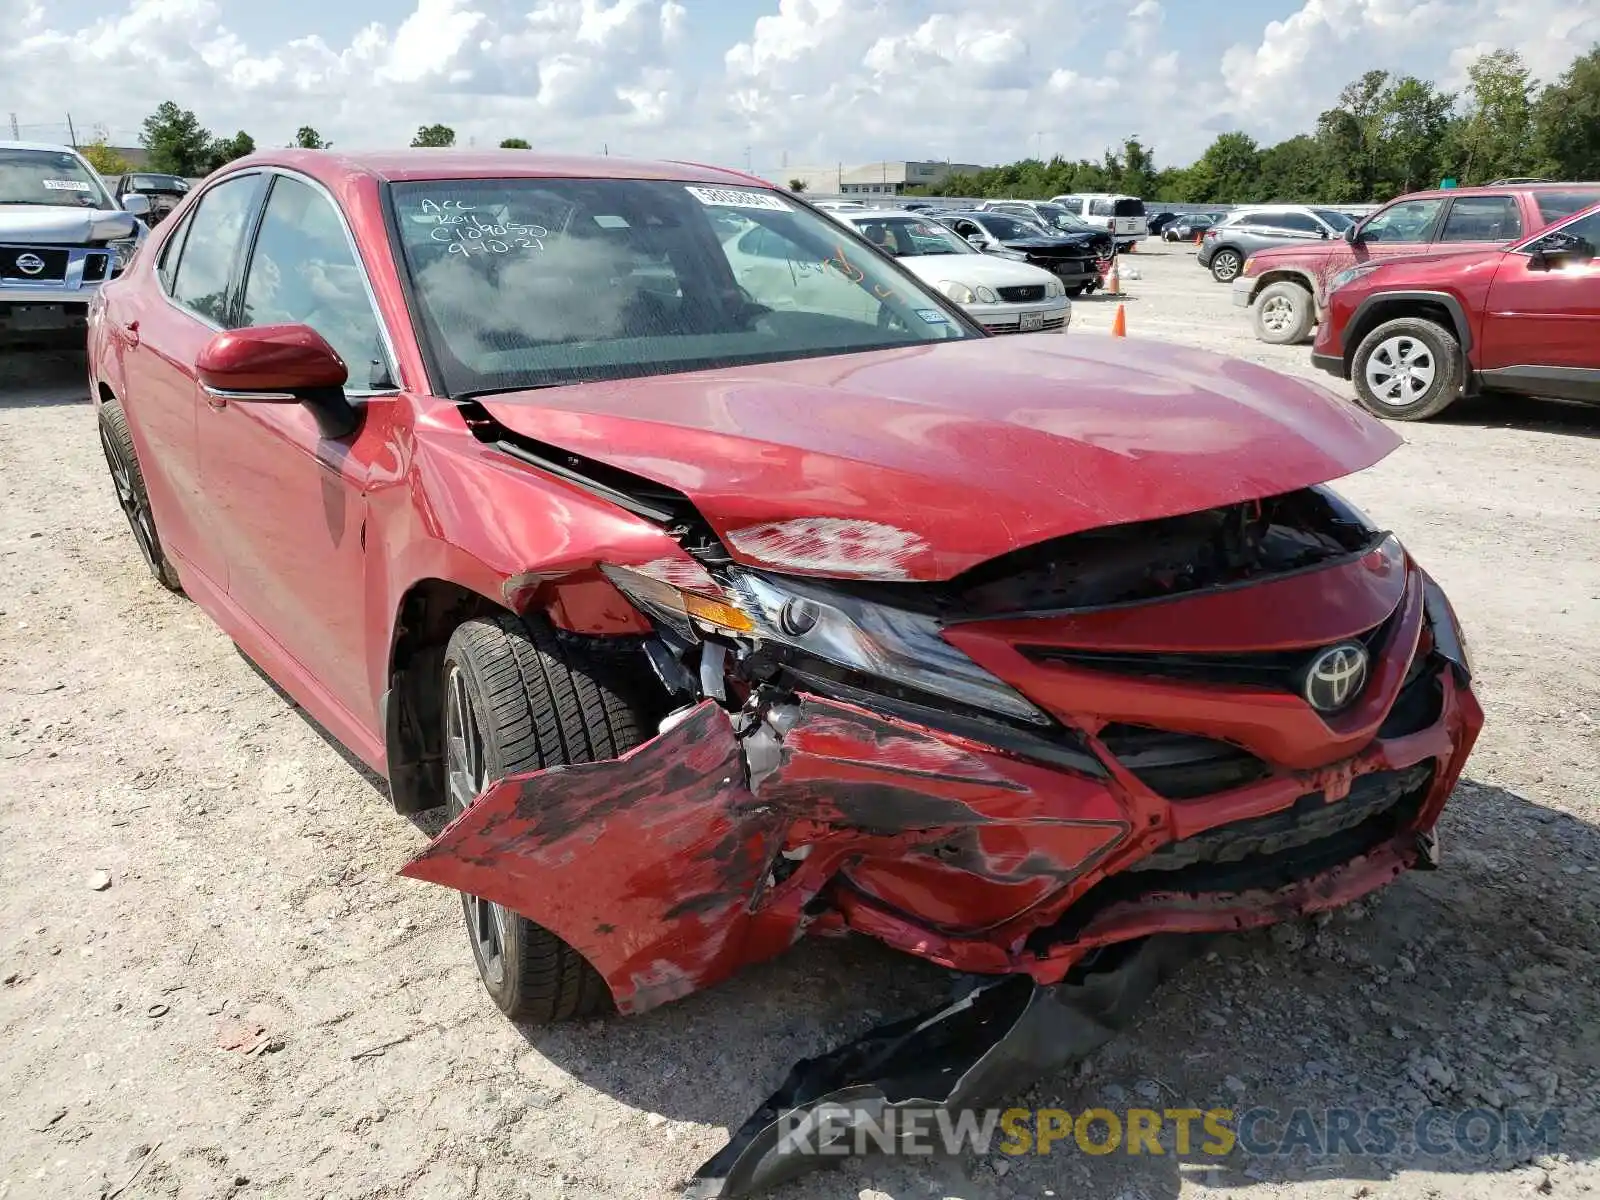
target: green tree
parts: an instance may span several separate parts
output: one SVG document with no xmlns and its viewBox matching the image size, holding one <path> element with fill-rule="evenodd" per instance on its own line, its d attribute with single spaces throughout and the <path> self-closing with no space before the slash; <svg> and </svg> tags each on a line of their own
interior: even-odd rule
<svg viewBox="0 0 1600 1200">
<path fill-rule="evenodd" d="M 1558 80 L 1544 89 L 1535 104 L 1532 116 L 1533 132 L 1532 139 L 1540 173 L 1565 180 L 1600 180 L 1600 42 L 1579 58 Z"/>
<path fill-rule="evenodd" d="M 1525 174 L 1532 164 L 1533 150 L 1531 142 L 1533 85 L 1529 69 L 1515 51 L 1497 50 L 1479 57 L 1469 68 L 1468 108 L 1458 138 L 1460 155 L 1459 178 L 1464 185 L 1482 183 L 1498 178 Z"/>
<path fill-rule="evenodd" d="M 256 147 L 253 138 L 241 129 L 231 138 L 217 138 L 209 146 L 205 169 L 207 173 L 214 171 L 237 159 L 253 153 Z"/>
<path fill-rule="evenodd" d="M 1130 195 L 1144 197 L 1154 195 L 1157 175 L 1151 150 L 1140 142 L 1137 136 L 1131 136 L 1125 140 L 1121 157 L 1121 171 L 1114 190 Z"/>
<path fill-rule="evenodd" d="M 1441 92 L 1430 82 L 1408 75 L 1396 81 L 1384 96 L 1381 108 L 1385 183 L 1393 186 L 1380 186 L 1370 198 L 1378 200 L 1436 185 L 1441 168 L 1440 151 L 1445 141 L 1456 100 L 1455 94 Z"/>
<path fill-rule="evenodd" d="M 80 152 L 96 171 L 104 176 L 114 176 L 130 173 L 133 169 L 132 164 L 118 152 L 108 146 L 104 140 L 98 140 L 80 148 Z"/>
<path fill-rule="evenodd" d="M 1254 198 L 1260 167 L 1260 152 L 1254 139 L 1241 132 L 1227 132 L 1219 135 L 1189 170 L 1189 190 L 1191 199 L 1196 202 L 1225 203 L 1247 202 Z"/>
<path fill-rule="evenodd" d="M 791 178 L 788 182 L 788 189 L 792 192 L 797 193 L 801 193 L 805 191 L 807 187 L 806 180 L 797 177 Z"/>
<path fill-rule="evenodd" d="M 499 144 L 499 148 L 504 149 L 512 149 L 527 150 L 531 149 L 531 144 L 525 139 L 518 137 L 510 137 L 502 140 Z M 452 135 L 451 142 L 446 144 L 453 144 L 453 133 Z"/>
<path fill-rule="evenodd" d="M 308 126 L 302 126 L 297 131 L 293 147 L 314 150 L 331 148 L 331 144 L 324 141 L 319 133 L 315 128 Z"/>
<path fill-rule="evenodd" d="M 442 148 L 453 147 L 455 143 L 455 130 L 442 124 L 420 126 L 410 145 L 415 148 L 419 147 Z"/>
<path fill-rule="evenodd" d="M 205 174 L 209 169 L 213 139 L 191 110 L 180 109 L 175 102 L 167 101 L 159 105 L 155 112 L 144 120 L 140 140 L 141 145 L 149 152 L 149 166 L 156 171 L 190 177 Z"/>
<path fill-rule="evenodd" d="M 1328 162 L 1321 143 L 1311 135 L 1301 134 L 1267 148 L 1260 155 L 1257 181 L 1249 198 L 1253 202 L 1302 203 L 1329 203 L 1327 192 Z"/>
</svg>

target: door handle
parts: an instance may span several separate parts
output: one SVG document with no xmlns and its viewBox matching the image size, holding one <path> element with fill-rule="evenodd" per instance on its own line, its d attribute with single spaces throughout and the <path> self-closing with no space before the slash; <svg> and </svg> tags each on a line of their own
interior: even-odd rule
<svg viewBox="0 0 1600 1200">
<path fill-rule="evenodd" d="M 122 339 L 131 347 L 136 347 L 140 344 L 139 329 L 139 321 L 134 320 L 121 325 L 121 331 Z"/>
</svg>

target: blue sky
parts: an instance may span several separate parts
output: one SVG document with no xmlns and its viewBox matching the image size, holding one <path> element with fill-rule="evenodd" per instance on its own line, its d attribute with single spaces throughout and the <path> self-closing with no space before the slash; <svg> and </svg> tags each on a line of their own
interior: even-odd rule
<svg viewBox="0 0 1600 1200">
<path fill-rule="evenodd" d="M 791 167 L 905 157 L 1004 162 L 1035 150 L 1094 156 L 1133 132 L 1154 145 L 1160 164 L 1189 162 L 1221 129 L 1239 128 L 1266 142 L 1306 129 L 1344 83 L 1372 66 L 1408 71 L 1458 87 L 1473 56 L 1498 45 L 1520 50 L 1540 77 L 1551 77 L 1600 38 L 1600 4 L 1593 0 L 605 0 L 56 0 L 0 0 L 0 119 L 14 111 L 28 136 L 63 138 L 68 108 L 79 130 L 101 128 L 119 143 L 133 139 L 142 116 L 166 98 L 190 107 L 216 132 L 246 129 L 263 144 L 286 143 L 303 123 L 350 148 L 404 144 L 419 124 L 441 121 L 481 145 L 520 135 L 542 148 L 745 163 L 772 177 Z"/>
</svg>

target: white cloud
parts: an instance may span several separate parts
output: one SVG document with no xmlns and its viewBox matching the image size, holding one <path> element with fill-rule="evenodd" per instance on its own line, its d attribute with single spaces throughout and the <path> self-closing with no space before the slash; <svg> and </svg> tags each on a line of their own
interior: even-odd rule
<svg viewBox="0 0 1600 1200">
<path fill-rule="evenodd" d="M 346 148 L 403 144 L 419 124 L 442 122 L 484 145 L 515 134 L 554 151 L 612 151 L 743 164 L 747 146 L 756 167 L 777 178 L 781 165 L 902 156 L 1002 162 L 1042 149 L 1092 157 L 1137 132 L 1166 164 L 1194 157 L 1219 129 L 1243 128 L 1265 142 L 1307 129 L 1344 83 L 1371 65 L 1416 73 L 1459 88 L 1470 58 L 1488 46 L 1517 47 L 1539 75 L 1549 78 L 1600 37 L 1600 9 L 1590 0 L 1283 0 L 1280 20 L 1240 30 L 1220 60 L 1202 61 L 1179 43 L 1179 8 L 1159 0 L 1077 0 L 1066 15 L 1059 0 L 756 0 L 743 21 L 711 20 L 701 0 L 390 0 L 399 10 L 338 43 L 304 27 L 272 43 L 251 44 L 227 22 L 217 0 L 124 0 L 99 18 L 73 28 L 44 0 L 0 0 L 0 110 L 17 112 L 23 124 L 58 122 L 65 85 L 79 125 L 109 125 L 120 140 L 132 140 L 142 115 L 173 98 L 219 133 L 245 128 L 264 144 L 285 142 L 304 123 Z M 1237 23 L 1225 5 L 1212 20 Z"/>
</svg>

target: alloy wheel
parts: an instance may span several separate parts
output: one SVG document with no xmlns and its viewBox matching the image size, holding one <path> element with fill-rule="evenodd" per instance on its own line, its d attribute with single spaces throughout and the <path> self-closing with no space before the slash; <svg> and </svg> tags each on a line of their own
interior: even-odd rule
<svg viewBox="0 0 1600 1200">
<path fill-rule="evenodd" d="M 1425 397 L 1434 384 L 1437 374 L 1436 363 L 1431 349 L 1421 339 L 1399 334 L 1382 342 L 1366 360 L 1365 381 L 1372 395 L 1382 402 L 1399 407 L 1416 403 Z"/>
<path fill-rule="evenodd" d="M 488 784 L 488 766 L 481 729 L 469 695 L 467 677 L 457 664 L 450 663 L 446 679 L 445 712 L 447 789 L 450 817 L 454 819 L 472 805 Z M 463 907 L 474 952 L 489 982 L 497 987 L 505 978 L 505 949 L 509 940 L 512 915 L 503 906 L 463 893 Z"/>
<path fill-rule="evenodd" d="M 158 549 L 153 520 L 147 503 L 142 499 L 134 482 L 131 464 L 127 460 L 123 451 L 102 422 L 100 429 L 101 442 L 113 483 L 118 503 L 129 523 L 136 542 L 147 564 L 152 570 L 156 570 Z"/>
<path fill-rule="evenodd" d="M 1238 274 L 1242 264 L 1237 254 L 1231 251 L 1221 251 L 1213 260 L 1213 273 L 1220 282 L 1229 282 Z"/>
</svg>

